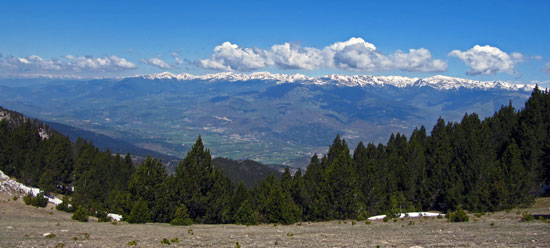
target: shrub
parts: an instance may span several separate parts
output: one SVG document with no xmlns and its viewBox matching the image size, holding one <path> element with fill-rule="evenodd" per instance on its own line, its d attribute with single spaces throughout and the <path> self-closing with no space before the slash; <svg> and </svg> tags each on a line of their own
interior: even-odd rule
<svg viewBox="0 0 550 248">
<path fill-rule="evenodd" d="M 529 222 L 534 221 L 534 216 L 527 212 L 524 212 L 522 216 L 522 217 L 521 221 L 524 222 Z"/>
<path fill-rule="evenodd" d="M 387 216 L 383 218 L 383 222 L 388 222 L 390 218 Z"/>
<path fill-rule="evenodd" d="M 44 192 L 39 192 L 32 200 L 32 201 L 31 205 L 37 207 L 46 207 L 48 202 L 48 200 L 45 196 Z"/>
<path fill-rule="evenodd" d="M 189 218 L 188 211 L 185 205 L 183 204 L 179 207 L 177 208 L 175 213 L 174 218 L 170 223 L 172 225 L 182 225 L 186 226 L 191 225 L 193 224 L 192 220 Z"/>
<path fill-rule="evenodd" d="M 70 207 L 70 201 L 68 197 L 67 196 L 63 196 L 62 201 L 62 203 L 58 204 L 56 207 L 56 208 L 58 211 L 71 212 L 73 211 L 73 208 Z"/>
<path fill-rule="evenodd" d="M 371 225 L 371 221 L 367 220 L 366 219 L 365 224 L 369 225 L 370 223 Z"/>
<path fill-rule="evenodd" d="M 164 238 L 163 238 L 161 242 L 161 244 L 163 244 L 170 245 L 170 241 L 168 239 Z"/>
<path fill-rule="evenodd" d="M 240 246 L 239 242 L 236 242 L 235 244 L 235 248 L 241 248 L 241 244 Z"/>
<path fill-rule="evenodd" d="M 172 243 L 178 243 L 179 241 L 180 240 L 176 237 L 174 238 L 173 238 L 169 241 Z"/>
<path fill-rule="evenodd" d="M 13 201 L 17 201 L 18 199 L 18 197 L 17 196 L 13 196 L 12 199 Z"/>
<path fill-rule="evenodd" d="M 97 219 L 98 217 L 98 222 L 111 222 L 112 220 L 109 216 L 108 218 L 108 213 L 106 211 L 100 210 L 102 211 L 97 211 L 96 214 Z"/>
<path fill-rule="evenodd" d="M 46 207 L 47 203 L 48 203 L 48 199 L 44 197 L 44 193 L 42 192 L 41 192 L 35 196 L 29 191 L 23 198 L 24 201 L 26 205 L 31 205 L 37 207 Z"/>
<path fill-rule="evenodd" d="M 453 212 L 449 212 L 447 216 L 449 222 L 467 222 L 469 221 L 469 217 L 460 206 Z"/>
<path fill-rule="evenodd" d="M 354 220 L 353 219 L 351 224 L 353 225 L 356 225 L 356 221 Z"/>
<path fill-rule="evenodd" d="M 23 197 L 24 204 L 25 203 L 27 205 L 31 205 L 33 197 L 34 197 L 30 191 Z"/>
<path fill-rule="evenodd" d="M 128 242 L 128 246 L 136 246 L 137 245 L 137 241 L 135 240 Z"/>
<path fill-rule="evenodd" d="M 79 206 L 77 210 L 74 213 L 72 217 L 73 220 L 76 220 L 82 222 L 87 222 L 88 220 L 88 216 L 87 211 L 83 208 L 85 207 Z"/>
</svg>

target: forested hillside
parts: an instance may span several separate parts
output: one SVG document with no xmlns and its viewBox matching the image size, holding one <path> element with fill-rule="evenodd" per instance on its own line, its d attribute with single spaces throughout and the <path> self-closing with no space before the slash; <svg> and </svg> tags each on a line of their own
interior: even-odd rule
<svg viewBox="0 0 550 248">
<path fill-rule="evenodd" d="M 278 171 L 263 164 L 252 160 L 233 160 L 228 158 L 218 157 L 212 160 L 214 166 L 222 170 L 224 174 L 230 178 L 233 183 L 237 184 L 242 181 L 247 187 L 255 186 L 259 184 L 271 173 L 275 173 L 275 175 L 280 176 L 281 172 L 280 174 Z"/>
<path fill-rule="evenodd" d="M 61 192 L 71 196 L 64 200 L 73 206 L 69 211 L 80 208 L 91 214 L 103 210 L 121 214 L 130 222 L 170 222 L 174 224 L 203 223 L 233 223 L 254 224 L 258 222 L 275 222 L 287 224 L 299 221 L 312 221 L 353 218 L 360 219 L 381 213 L 392 214 L 415 210 L 452 210 L 460 206 L 471 211 L 494 211 L 531 203 L 540 192 L 542 185 L 550 183 L 550 94 L 535 88 L 524 108 L 518 111 L 511 104 L 504 106 L 491 117 L 480 120 L 477 114 L 465 114 L 461 122 L 449 123 L 440 118 L 428 135 L 424 127 L 416 128 L 409 138 L 401 134 L 392 134 L 386 145 L 359 143 L 352 154 L 345 140 L 337 136 L 325 156 L 313 156 L 305 173 L 298 171 L 292 176 L 288 168 L 279 178 L 271 174 L 257 186 L 247 189 L 243 183 L 236 186 L 219 169 L 214 167 L 209 149 L 205 148 L 200 137 L 177 168 L 175 175 L 168 175 L 160 160 L 148 157 L 135 170 L 128 157 L 112 156 L 109 151 L 101 152 L 91 144 L 79 139 L 74 145 L 64 136 L 56 134 L 42 140 L 37 130 L 28 120 L 19 125 L 12 125 L 5 120 L 0 121 L 0 169 L 27 184 L 40 186 L 44 190 Z"/>
</svg>

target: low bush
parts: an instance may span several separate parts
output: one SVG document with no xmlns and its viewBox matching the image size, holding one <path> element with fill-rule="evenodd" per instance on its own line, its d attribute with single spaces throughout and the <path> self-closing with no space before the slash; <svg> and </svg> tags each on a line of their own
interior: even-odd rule
<svg viewBox="0 0 550 248">
<path fill-rule="evenodd" d="M 30 191 L 23 197 L 23 199 L 26 205 L 31 205 L 37 207 L 46 207 L 48 201 L 47 197 L 46 199 L 43 192 L 38 193 L 35 197 Z"/>
<path fill-rule="evenodd" d="M 56 206 L 56 209 L 60 211 L 68 212 L 72 212 L 75 210 L 71 207 L 69 198 L 66 196 L 64 196 L 61 203 Z"/>
<path fill-rule="evenodd" d="M 86 210 L 81 206 L 80 206 L 74 213 L 72 217 L 73 220 L 76 220 L 82 222 L 87 222 L 88 220 L 88 215 Z"/>
<path fill-rule="evenodd" d="M 522 216 L 522 217 L 521 221 L 524 222 L 530 222 L 535 220 L 534 217 L 534 216 L 527 212 L 524 212 Z"/>
<path fill-rule="evenodd" d="M 462 207 L 459 206 L 454 212 L 449 212 L 447 215 L 448 221 L 451 222 L 467 222 L 469 221 L 469 217 L 462 208 Z"/>
<path fill-rule="evenodd" d="M 169 223 L 172 225 L 181 225 L 185 226 L 192 225 L 193 223 L 189 216 L 188 211 L 185 205 L 183 204 L 176 209 L 176 211 L 174 216 L 175 218 Z"/>
<path fill-rule="evenodd" d="M 113 220 L 107 215 L 109 214 L 105 211 L 97 211 L 96 214 L 97 219 L 98 217 L 98 222 L 110 222 Z"/>
</svg>

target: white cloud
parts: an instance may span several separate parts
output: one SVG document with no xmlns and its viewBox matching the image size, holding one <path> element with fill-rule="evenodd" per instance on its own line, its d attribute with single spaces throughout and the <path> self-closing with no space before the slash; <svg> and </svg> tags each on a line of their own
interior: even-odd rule
<svg viewBox="0 0 550 248">
<path fill-rule="evenodd" d="M 60 59 L 54 58 L 47 60 L 35 55 L 24 57 L 18 57 L 10 56 L 0 59 L 0 71 L 5 71 L 11 74 L 41 74 L 39 75 L 50 73 L 56 74 L 63 73 L 77 73 L 81 72 L 85 73 L 90 72 L 106 72 L 121 71 L 136 68 L 135 64 L 117 56 L 109 56 L 101 58 L 96 58 L 89 56 L 82 56 L 76 57 L 72 55 L 67 55 Z"/>
<path fill-rule="evenodd" d="M 433 59 L 429 50 L 422 48 L 418 49 L 410 49 L 408 54 L 399 50 L 390 56 L 391 61 L 393 66 L 396 69 L 407 71 L 434 72 L 446 71 L 448 67 L 446 62 L 441 60 Z"/>
<path fill-rule="evenodd" d="M 180 57 L 178 53 L 174 52 L 173 54 L 172 52 L 172 55 L 175 61 L 176 61 L 176 65 L 181 65 L 183 64 L 183 60 Z"/>
<path fill-rule="evenodd" d="M 148 59 L 142 59 L 142 62 L 146 64 L 150 65 L 163 69 L 170 69 L 171 67 L 169 64 L 162 60 L 157 58 L 150 58 Z"/>
<path fill-rule="evenodd" d="M 457 57 L 470 67 L 467 73 L 469 75 L 492 75 L 502 71 L 510 74 L 517 74 L 516 68 L 517 64 L 524 61 L 525 57 L 521 53 L 515 52 L 509 54 L 503 51 L 498 48 L 487 45 L 483 46 L 475 45 L 474 47 L 466 51 L 454 50 L 449 53 L 449 56 Z"/>
<path fill-rule="evenodd" d="M 377 50 L 374 45 L 359 38 L 353 37 L 346 41 L 334 43 L 321 49 L 310 47 L 302 47 L 298 44 L 285 43 L 273 45 L 269 50 L 242 48 L 237 45 L 226 42 L 214 49 L 214 54 L 207 59 L 196 61 L 198 66 L 209 69 L 233 71 L 249 71 L 269 67 L 276 67 L 280 69 L 301 69 L 312 70 L 320 68 L 334 68 L 343 70 L 370 71 L 396 70 L 430 72 L 447 71 L 447 62 L 440 60 L 434 60 L 428 50 L 423 48 L 417 49 L 410 49 L 408 53 L 400 51 L 387 55 Z"/>
<path fill-rule="evenodd" d="M 264 50 L 248 48 L 242 48 L 235 44 L 228 42 L 224 42 L 224 43 L 214 48 L 214 54 L 209 59 L 199 60 L 197 64 L 201 67 L 209 69 L 233 71 L 249 71 L 262 68 L 269 66 Z"/>
<path fill-rule="evenodd" d="M 543 68 L 543 72 L 547 74 L 550 74 L 550 62 L 549 62 L 545 63 L 545 64 Z"/>
<path fill-rule="evenodd" d="M 67 55 L 66 57 L 68 61 L 65 65 L 67 70 L 80 71 L 118 71 L 136 68 L 135 64 L 126 60 L 126 59 L 115 56 L 111 56 L 100 58 L 95 58 L 91 56 L 83 56 L 75 57 L 71 55 Z"/>
<path fill-rule="evenodd" d="M 267 58 L 269 60 L 267 64 L 271 66 L 275 66 L 282 69 L 303 69 L 312 70 L 317 68 L 323 64 L 323 57 L 319 49 L 307 47 L 303 48 L 297 44 L 285 43 L 281 45 L 272 45 L 271 50 L 266 52 Z"/>
</svg>

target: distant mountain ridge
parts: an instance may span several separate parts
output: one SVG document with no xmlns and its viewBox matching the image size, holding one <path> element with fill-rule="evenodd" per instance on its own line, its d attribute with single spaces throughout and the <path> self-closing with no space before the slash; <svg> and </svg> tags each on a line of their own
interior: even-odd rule
<svg viewBox="0 0 550 248">
<path fill-rule="evenodd" d="M 234 82 L 239 81 L 245 82 L 255 80 L 276 82 L 280 84 L 287 83 L 295 83 L 307 85 L 330 85 L 355 87 L 378 86 L 376 87 L 391 86 L 400 88 L 409 87 L 429 87 L 440 90 L 454 90 L 462 88 L 471 89 L 481 89 L 485 90 L 492 89 L 498 89 L 516 91 L 530 91 L 536 86 L 533 84 L 517 84 L 504 81 L 482 81 L 453 77 L 438 75 L 425 78 L 412 78 L 401 76 L 384 76 L 362 75 L 346 75 L 332 74 L 324 76 L 314 77 L 309 77 L 302 74 L 296 74 L 292 75 L 286 74 L 274 74 L 267 72 L 257 72 L 248 74 L 228 72 L 202 75 L 198 76 L 187 73 L 175 74 L 168 72 L 138 76 L 145 79 L 153 80 L 157 79 L 164 80 L 170 80 L 189 81 L 194 80 L 209 81 L 213 82 L 222 81 Z"/>
<path fill-rule="evenodd" d="M 48 122 L 61 123 L 127 142 L 141 148 L 179 158 L 183 157 L 200 134 L 214 156 L 242 160 L 250 159 L 265 164 L 281 164 L 303 168 L 314 153 L 324 153 L 335 135 L 339 134 L 353 147 L 360 141 L 377 143 L 386 142 L 391 133 L 410 134 L 414 128 L 426 125 L 428 132 L 439 117 L 452 122 L 461 120 L 465 113 L 478 113 L 481 118 L 490 116 L 503 105 L 522 106 L 529 97 L 535 85 L 493 81 L 480 81 L 442 76 L 434 76 L 426 78 L 412 78 L 397 76 L 345 75 L 332 75 L 313 77 L 297 74 L 291 75 L 262 72 L 243 74 L 230 72 L 196 76 L 189 74 L 174 74 L 167 72 L 133 77 L 85 80 L 62 80 L 0 79 L 0 105 L 19 111 Z"/>
</svg>

